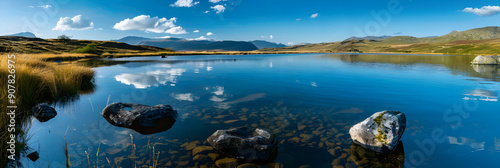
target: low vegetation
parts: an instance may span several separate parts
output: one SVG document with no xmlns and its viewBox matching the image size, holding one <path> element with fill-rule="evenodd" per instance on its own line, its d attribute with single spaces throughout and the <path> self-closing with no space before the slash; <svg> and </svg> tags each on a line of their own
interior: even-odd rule
<svg viewBox="0 0 500 168">
<path fill-rule="evenodd" d="M 88 44 L 87 46 L 77 49 L 72 52 L 77 53 L 84 53 L 97 54 L 98 52 L 97 47 L 96 49 L 97 44 L 93 43 Z"/>
<path fill-rule="evenodd" d="M 155 47 L 149 46 L 137 46 L 119 42 L 109 41 L 78 40 L 70 39 L 70 37 L 60 37 L 56 39 L 48 39 L 32 38 L 12 36 L 0 36 L 0 53 L 12 53 L 35 54 L 51 54 L 74 53 L 90 53 L 94 54 L 109 53 L 133 53 L 154 52 L 158 52 L 169 51 L 162 48 Z"/>
<path fill-rule="evenodd" d="M 31 55 L 16 55 L 15 62 L 15 70 L 16 104 L 18 107 L 16 114 L 16 124 L 22 124 L 30 114 L 30 110 L 35 105 L 43 102 L 50 103 L 54 103 L 58 102 L 63 103 L 66 101 L 77 98 L 79 93 L 88 93 L 93 91 L 94 86 L 93 82 L 94 76 L 94 71 L 90 68 L 75 64 L 67 63 L 59 63 L 43 61 L 41 58 Z M 0 88 L 7 88 L 8 64 L 8 59 L 7 55 L 1 55 L 0 60 Z M 6 113 L 0 113 L 0 141 L 7 142 L 8 137 L 7 128 L 8 117 Z M 7 103 L 7 89 L 0 89 L 0 109 L 6 109 Z M 16 134 L 20 137 L 17 145 L 17 150 L 21 150 L 24 146 L 23 137 L 25 137 L 24 131 L 17 130 Z M 1 152 L 0 163 L 6 163 L 7 159 L 6 152 Z M 7 147 L 6 143 L 0 143 L 0 150 L 6 151 Z"/>
</svg>

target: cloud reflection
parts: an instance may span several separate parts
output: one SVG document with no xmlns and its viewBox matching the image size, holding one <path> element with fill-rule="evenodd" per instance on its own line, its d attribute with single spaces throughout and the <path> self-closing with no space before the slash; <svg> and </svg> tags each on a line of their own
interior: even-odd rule
<svg viewBox="0 0 500 168">
<path fill-rule="evenodd" d="M 215 105 L 215 107 L 223 109 L 227 109 L 231 108 L 231 105 L 239 103 L 252 101 L 265 97 L 266 94 L 264 93 L 257 93 L 255 94 L 251 94 L 241 98 L 234 100 L 226 102 L 221 102 Z"/>
<path fill-rule="evenodd" d="M 220 86 L 216 86 L 216 88 L 217 90 L 213 92 L 212 93 L 218 96 L 220 96 L 224 94 L 224 87 Z"/>
<path fill-rule="evenodd" d="M 174 95 L 174 98 L 180 101 L 188 101 L 192 102 L 195 100 L 193 99 L 198 99 L 199 97 L 192 96 L 194 95 L 191 93 L 185 93 L 183 94 L 178 94 Z"/>
<path fill-rule="evenodd" d="M 494 102 L 498 101 L 497 93 L 494 91 L 481 89 L 477 89 L 472 91 L 467 94 L 463 94 L 467 97 L 462 98 L 465 100 L 473 100 L 490 101 L 494 101 Z"/>
<path fill-rule="evenodd" d="M 210 101 L 218 102 L 222 102 L 226 100 L 226 98 L 220 98 L 216 96 L 212 96 L 210 99 Z"/>
<path fill-rule="evenodd" d="M 468 146 L 476 151 L 481 151 L 485 149 L 484 144 L 485 146 L 485 142 L 476 142 L 475 139 L 471 139 L 462 137 L 456 138 L 457 137 L 448 136 L 449 143 L 452 144 L 464 146 Z"/>
<path fill-rule="evenodd" d="M 165 85 L 168 83 L 174 84 L 175 85 L 177 77 L 182 75 L 182 73 L 186 72 L 186 69 L 178 68 L 173 68 L 175 69 L 163 70 L 159 70 L 151 71 L 144 73 L 130 74 L 132 73 L 125 73 L 120 75 L 116 75 L 115 78 L 118 81 L 127 85 L 133 85 L 135 88 L 140 89 L 144 89 L 148 88 L 152 86 L 158 87 L 160 85 Z"/>
</svg>

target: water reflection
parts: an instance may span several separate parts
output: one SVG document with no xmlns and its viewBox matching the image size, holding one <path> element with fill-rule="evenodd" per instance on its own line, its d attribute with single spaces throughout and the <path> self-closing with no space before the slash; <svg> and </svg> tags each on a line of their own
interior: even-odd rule
<svg viewBox="0 0 500 168">
<path fill-rule="evenodd" d="M 470 76 L 499 81 L 499 73 L 498 66 L 494 65 L 472 65 L 472 68 L 470 63 L 476 56 L 452 56 L 430 55 L 384 55 L 362 54 L 352 54 L 348 55 L 344 54 L 331 54 L 323 56 L 326 58 L 330 58 L 339 59 L 345 62 L 354 63 L 386 63 L 402 65 L 413 65 L 420 64 L 437 65 L 441 65 L 447 67 L 455 73 L 461 73 Z"/>
<path fill-rule="evenodd" d="M 495 136 L 494 141 L 495 150 L 496 150 L 500 151 L 500 138 L 497 139 Z"/>
<path fill-rule="evenodd" d="M 96 79 L 99 87 L 94 94 L 84 96 L 71 113 L 63 113 L 47 123 L 35 123 L 35 128 L 41 129 L 34 137 L 34 147 L 40 143 L 44 149 L 60 148 L 66 128 L 71 125 L 67 135 L 72 164 L 76 167 L 92 167 L 98 162 L 99 167 L 150 167 L 153 160 L 158 160 L 158 167 L 215 167 L 211 158 L 206 162 L 195 161 L 192 147 L 209 146 L 205 140 L 215 130 L 242 126 L 271 129 L 282 140 L 276 161 L 288 167 L 335 167 L 403 167 L 405 155 L 404 151 L 394 153 L 389 158 L 379 158 L 362 149 L 351 145 L 352 141 L 348 134 L 349 127 L 366 118 L 364 114 L 389 108 L 404 111 L 412 118 L 408 131 L 415 133 L 403 137 L 408 158 L 406 164 L 411 162 L 410 151 L 420 150 L 413 141 L 429 137 L 430 130 L 445 124 L 442 113 L 457 100 L 461 102 L 464 96 L 475 98 L 479 96 L 497 97 L 498 86 L 495 81 L 479 90 L 475 84 L 492 78 L 490 72 L 476 71 L 469 63 L 469 56 L 441 56 L 327 55 L 279 55 L 253 56 L 224 56 L 170 57 L 165 59 L 144 57 L 134 63 L 126 61 L 134 58 L 123 59 L 110 67 L 96 68 L 103 77 Z M 87 99 L 92 98 L 94 106 L 106 104 L 108 95 L 121 101 L 149 104 L 169 104 L 179 109 L 180 118 L 170 130 L 152 135 L 144 136 L 132 130 L 113 126 L 101 118 L 97 122 Z M 482 152 L 463 153 L 467 160 L 451 152 L 458 148 L 479 149 L 486 144 L 478 142 L 457 146 L 463 142 L 460 138 L 456 138 L 457 145 L 446 143 L 436 144 L 436 152 L 425 161 L 429 163 L 417 167 L 469 167 L 487 164 L 494 165 L 500 149 L 500 140 L 495 138 L 494 151 L 486 150 Z M 471 117 L 463 119 L 465 130 L 457 133 L 456 137 L 471 137 L 492 140 L 498 123 L 493 121 L 497 116 L 495 103 L 481 101 L 476 113 L 471 113 Z M 40 161 L 50 159 L 52 168 L 64 162 L 64 154 L 59 150 L 46 150 L 42 149 L 38 167 L 48 167 Z M 394 67 L 408 71 L 404 73 L 394 72 Z M 153 159 L 153 146 L 157 157 L 160 151 L 159 159 Z M 481 135 L 469 130 L 489 132 Z M 95 157 L 99 144 L 101 153 Z M 89 153 L 90 159 L 89 165 L 85 151 Z M 474 81 L 466 80 L 470 76 L 475 77 Z M 457 163 L 444 162 L 449 158 Z M 180 69 L 176 72 L 166 73 L 173 69 Z M 111 66 L 113 59 L 106 59 Z M 330 149 L 334 149 L 334 154 L 329 155 Z M 176 87 L 161 87 L 176 84 Z M 273 68 L 269 68 L 270 62 L 274 64 Z M 141 66 L 122 64 L 143 64 Z M 444 130 L 451 134 L 451 128 Z"/>
<path fill-rule="evenodd" d="M 126 73 L 118 75 L 115 76 L 115 79 L 120 82 L 127 85 L 132 85 L 136 88 L 139 89 L 143 89 L 148 88 L 152 86 L 158 87 L 160 85 L 167 85 L 167 83 L 170 83 L 175 85 L 177 77 L 181 76 L 183 74 L 182 73 L 186 72 L 186 69 L 180 68 L 174 68 L 174 69 L 150 71 L 145 73 L 140 73 L 134 74 Z"/>
<path fill-rule="evenodd" d="M 349 153 L 350 155 L 349 159 L 354 162 L 355 165 L 360 167 L 383 168 L 389 168 L 387 167 L 396 168 L 403 168 L 405 161 L 405 154 L 403 144 L 400 140 L 398 147 L 397 145 L 395 151 L 389 154 L 382 154 L 366 149 L 359 145 L 352 143 Z"/>
<path fill-rule="evenodd" d="M 196 99 L 198 99 L 200 98 L 192 95 L 194 94 L 190 93 L 184 93 L 182 94 L 173 94 L 173 97 L 178 100 L 181 101 L 188 101 L 192 102 Z"/>
<path fill-rule="evenodd" d="M 497 93 L 495 91 L 479 89 L 477 89 L 472 91 L 467 94 L 464 94 L 467 96 L 462 99 L 466 100 L 473 100 L 490 101 L 498 101 Z"/>
<path fill-rule="evenodd" d="M 450 144 L 458 145 L 463 146 L 468 146 L 471 148 L 475 151 L 481 151 L 485 149 L 485 142 L 476 142 L 476 140 L 474 139 L 467 138 L 461 137 L 457 138 L 452 136 L 448 136 L 448 140 Z"/>
<path fill-rule="evenodd" d="M 247 102 L 262 98 L 267 94 L 263 93 L 257 93 L 255 94 L 251 94 L 241 98 L 227 102 L 222 102 L 217 104 L 216 107 L 219 108 L 223 109 L 227 109 L 231 108 L 231 105 L 244 102 Z"/>
</svg>

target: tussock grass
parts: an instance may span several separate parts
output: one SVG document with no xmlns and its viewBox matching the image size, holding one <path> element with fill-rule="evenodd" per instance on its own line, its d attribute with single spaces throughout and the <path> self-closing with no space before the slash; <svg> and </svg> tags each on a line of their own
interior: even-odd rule
<svg viewBox="0 0 500 168">
<path fill-rule="evenodd" d="M 45 102 L 49 103 L 62 102 L 73 99 L 79 94 L 92 92 L 94 87 L 93 81 L 94 77 L 94 72 L 92 69 L 75 64 L 48 62 L 43 60 L 43 58 L 31 55 L 16 55 L 15 61 L 16 93 L 16 104 L 18 107 L 16 111 L 16 124 L 21 125 L 30 114 L 31 108 L 35 105 L 39 103 Z M 0 88 L 0 109 L 5 110 L 8 103 L 8 92 L 7 88 L 8 70 L 8 58 L 6 54 L 0 56 Z M 3 111 L 0 115 L 0 142 L 7 142 L 9 134 L 7 130 L 9 117 Z M 6 151 L 7 147 L 7 143 L 0 143 L 0 166 L 3 168 L 7 161 Z M 17 132 L 18 138 L 18 142 L 22 143 L 22 136 L 25 133 Z M 19 151 L 15 153 L 18 153 L 23 151 Z"/>
</svg>

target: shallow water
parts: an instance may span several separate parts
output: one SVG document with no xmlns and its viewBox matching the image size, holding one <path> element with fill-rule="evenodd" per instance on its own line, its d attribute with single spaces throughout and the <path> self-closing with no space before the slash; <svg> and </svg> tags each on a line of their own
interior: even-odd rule
<svg viewBox="0 0 500 168">
<path fill-rule="evenodd" d="M 159 152 L 158 167 L 185 167 L 214 164 L 211 160 L 204 162 L 194 162 L 191 153 L 192 147 L 207 145 L 206 138 L 218 129 L 225 129 L 242 126 L 264 128 L 273 131 L 281 141 L 276 162 L 288 167 L 308 165 L 312 167 L 331 167 L 335 165 L 350 167 L 403 166 L 400 161 L 404 159 L 404 167 L 499 167 L 497 160 L 500 156 L 500 104 L 497 99 L 500 88 L 498 67 L 482 66 L 473 67 L 468 63 L 474 58 L 469 56 L 379 55 L 362 54 L 357 55 L 333 54 L 299 54 L 293 55 L 199 56 L 142 57 L 110 59 L 104 59 L 98 62 L 106 66 L 96 68 L 96 91 L 86 95 L 69 105 L 57 106 L 58 115 L 50 121 L 41 123 L 33 119 L 30 130 L 30 146 L 41 153 L 38 162 L 23 161 L 26 167 L 65 167 L 66 162 L 63 147 L 65 134 L 72 167 L 111 167 L 126 165 L 132 168 L 135 161 L 137 167 L 153 165 L 152 147 L 155 146 L 155 153 Z M 402 139 L 404 151 L 397 153 L 398 159 L 376 159 L 359 156 L 362 151 L 352 144 L 348 131 L 351 126 L 381 110 L 397 110 L 406 114 L 407 126 Z M 150 135 L 142 135 L 130 129 L 111 126 L 100 114 L 104 106 L 113 102 L 130 102 L 148 105 L 169 104 L 180 113 L 177 121 L 170 130 Z"/>
</svg>

